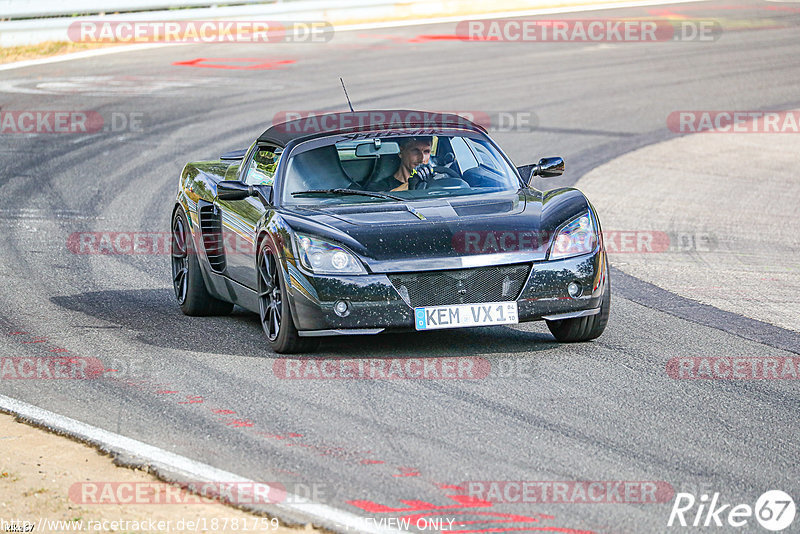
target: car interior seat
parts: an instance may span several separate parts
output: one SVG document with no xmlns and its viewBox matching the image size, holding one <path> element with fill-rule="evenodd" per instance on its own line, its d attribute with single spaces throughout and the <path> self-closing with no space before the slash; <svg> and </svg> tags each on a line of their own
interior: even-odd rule
<svg viewBox="0 0 800 534">
<path fill-rule="evenodd" d="M 359 158 L 351 160 L 345 160 L 341 161 L 342 168 L 350 180 L 362 188 L 373 174 L 380 158 L 378 157 L 370 157 L 368 158 Z"/>
<path fill-rule="evenodd" d="M 297 155 L 293 160 L 293 171 L 299 178 L 297 185 L 297 191 L 318 189 L 351 188 L 355 185 L 342 168 L 337 150 L 334 145 L 330 145 L 310 150 Z"/>
<path fill-rule="evenodd" d="M 392 154 L 379 157 L 371 176 L 366 181 L 364 184 L 364 189 L 370 191 L 380 190 L 382 182 L 393 175 L 397 171 L 400 166 L 400 159 L 398 155 Z"/>
</svg>

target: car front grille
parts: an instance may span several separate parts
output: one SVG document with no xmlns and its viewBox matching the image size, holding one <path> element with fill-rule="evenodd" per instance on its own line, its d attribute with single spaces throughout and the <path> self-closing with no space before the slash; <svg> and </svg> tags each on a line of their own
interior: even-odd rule
<svg viewBox="0 0 800 534">
<path fill-rule="evenodd" d="M 531 268 L 529 264 L 519 264 L 517 265 L 497 266 L 441 271 L 395 274 L 390 274 L 389 278 L 394 287 L 411 307 L 418 307 L 489 302 L 513 301 L 517 299 L 528 277 Z"/>
</svg>

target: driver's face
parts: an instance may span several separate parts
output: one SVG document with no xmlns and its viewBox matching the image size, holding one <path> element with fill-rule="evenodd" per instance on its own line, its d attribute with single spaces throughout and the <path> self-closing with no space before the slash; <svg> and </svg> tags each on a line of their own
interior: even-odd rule
<svg viewBox="0 0 800 534">
<path fill-rule="evenodd" d="M 405 145 L 399 154 L 401 161 L 401 165 L 409 171 L 422 164 L 428 163 L 431 155 L 431 144 L 423 141 L 412 141 Z"/>
</svg>

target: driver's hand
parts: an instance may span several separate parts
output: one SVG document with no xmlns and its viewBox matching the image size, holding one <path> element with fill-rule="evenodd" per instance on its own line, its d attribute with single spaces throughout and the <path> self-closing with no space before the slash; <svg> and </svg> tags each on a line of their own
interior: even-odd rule
<svg viewBox="0 0 800 534">
<path fill-rule="evenodd" d="M 409 189 L 425 189 L 433 179 L 434 174 L 433 166 L 429 164 L 421 164 L 414 169 L 409 177 Z"/>
</svg>

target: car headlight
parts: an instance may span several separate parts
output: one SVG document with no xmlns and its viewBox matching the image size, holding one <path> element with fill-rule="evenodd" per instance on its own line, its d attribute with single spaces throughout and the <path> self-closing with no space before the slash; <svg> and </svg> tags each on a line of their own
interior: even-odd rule
<svg viewBox="0 0 800 534">
<path fill-rule="evenodd" d="M 596 249 L 598 238 L 590 213 L 586 212 L 573 220 L 563 227 L 558 233 L 553 243 L 549 258 L 552 259 L 557 259 L 589 253 Z"/>
<path fill-rule="evenodd" d="M 303 267 L 316 274 L 362 274 L 366 272 L 361 263 L 353 254 L 342 247 L 319 238 L 296 233 L 297 248 L 299 260 Z"/>
</svg>

